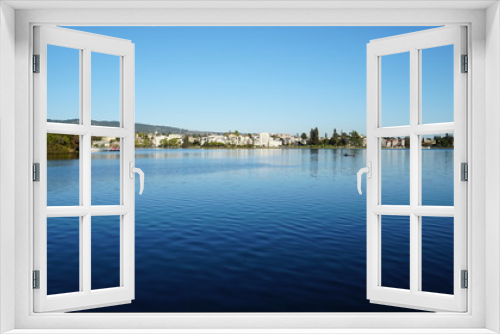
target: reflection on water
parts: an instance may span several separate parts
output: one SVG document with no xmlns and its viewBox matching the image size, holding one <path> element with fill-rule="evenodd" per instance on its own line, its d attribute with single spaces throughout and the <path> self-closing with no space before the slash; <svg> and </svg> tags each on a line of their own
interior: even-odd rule
<svg viewBox="0 0 500 334">
<path fill-rule="evenodd" d="M 366 197 L 357 193 L 356 172 L 366 165 L 366 150 L 261 149 L 233 150 L 176 149 L 168 150 L 136 150 L 136 165 L 145 172 L 145 190 L 142 196 L 136 196 L 136 298 L 131 304 L 100 309 L 99 312 L 349 312 L 402 311 L 400 309 L 371 304 L 366 299 Z M 116 175 L 119 171 L 119 152 L 97 152 L 92 154 L 92 177 L 99 178 L 99 188 L 92 188 L 92 203 L 109 203 L 116 196 Z M 78 160 L 58 161 L 51 160 L 48 173 L 55 173 L 62 182 L 51 194 L 52 205 L 65 205 L 70 199 L 64 190 L 72 181 L 78 187 Z M 425 150 L 426 164 L 438 166 L 429 177 L 436 179 L 450 174 L 449 155 L 443 151 Z M 427 251 L 426 270 L 433 272 L 447 262 L 439 257 L 448 252 L 435 252 Z M 392 150 L 386 168 L 404 167 L 406 150 Z M 385 284 L 398 287 L 405 275 L 394 275 L 386 279 Z M 439 291 L 442 279 L 425 281 L 430 291 Z M 436 188 L 429 198 L 445 198 L 450 190 Z M 428 238 L 443 232 L 439 223 L 426 234 Z M 388 192 L 397 195 L 404 186 L 395 179 L 391 186 L 397 190 Z M 388 235 L 396 247 L 404 247 L 397 235 Z M 92 273 L 94 281 L 106 276 L 104 271 Z M 440 243 L 440 248 L 453 247 L 448 243 Z M 92 240 L 99 243 L 99 236 L 92 235 Z M 104 254 L 99 263 L 106 263 L 107 259 Z M 51 254 L 63 256 L 63 250 Z"/>
<path fill-rule="evenodd" d="M 310 172 L 312 177 L 317 177 L 318 173 L 319 165 L 319 150 L 317 149 L 311 149 L 309 153 L 310 157 Z"/>
<path fill-rule="evenodd" d="M 383 205 L 410 205 L 410 150 L 394 149 L 389 149 L 380 151 L 381 167 L 381 192 L 382 196 L 381 200 Z"/>
<path fill-rule="evenodd" d="M 453 173 L 449 172 L 453 170 L 454 156 L 454 151 L 451 149 L 445 149 L 441 150 L 422 150 L 422 205 L 437 205 L 452 206 L 454 205 L 453 196 L 454 188 Z M 440 189 L 436 195 L 436 189 Z"/>
<path fill-rule="evenodd" d="M 64 153 L 60 154 L 47 154 L 47 160 L 70 160 L 79 159 L 79 153 Z"/>
<path fill-rule="evenodd" d="M 63 153 L 61 154 L 47 154 L 47 160 L 53 161 L 70 160 L 79 160 L 79 153 Z M 118 151 L 104 151 L 102 152 L 92 152 L 91 154 L 91 158 L 94 159 L 119 159 L 120 157 L 120 152 Z"/>
<path fill-rule="evenodd" d="M 120 159 L 120 152 L 118 151 L 114 151 L 112 152 L 108 151 L 106 152 L 94 152 L 91 154 L 91 158 L 94 160 L 95 159 L 102 159 L 100 160 L 107 159 L 116 160 Z"/>
</svg>

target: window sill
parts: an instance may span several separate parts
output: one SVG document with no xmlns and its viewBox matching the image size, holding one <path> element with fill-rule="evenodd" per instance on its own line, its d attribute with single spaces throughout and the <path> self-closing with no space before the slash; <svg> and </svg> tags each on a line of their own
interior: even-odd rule
<svg viewBox="0 0 500 334">
<path fill-rule="evenodd" d="M 32 329 L 19 329 L 6 332 L 5 334 L 85 334 L 89 333 L 96 334 L 152 334 L 373 334 L 383 333 L 386 334 L 487 334 L 496 332 L 485 329 L 422 329 L 418 330 L 414 329 L 319 329 L 263 329 L 184 329 L 156 329 L 144 330 L 132 329 L 128 330 L 118 329 L 106 330 L 98 329 L 94 330 L 90 329 Z"/>
</svg>

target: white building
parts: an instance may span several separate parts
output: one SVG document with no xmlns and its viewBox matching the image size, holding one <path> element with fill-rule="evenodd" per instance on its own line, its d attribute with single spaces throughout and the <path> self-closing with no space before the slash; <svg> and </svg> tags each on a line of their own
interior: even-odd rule
<svg viewBox="0 0 500 334">
<path fill-rule="evenodd" d="M 282 144 L 281 140 L 272 138 L 270 134 L 271 133 L 264 132 L 263 133 L 259 133 L 259 135 L 255 138 L 254 142 L 254 146 L 265 147 L 278 147 L 282 145 Z"/>
</svg>

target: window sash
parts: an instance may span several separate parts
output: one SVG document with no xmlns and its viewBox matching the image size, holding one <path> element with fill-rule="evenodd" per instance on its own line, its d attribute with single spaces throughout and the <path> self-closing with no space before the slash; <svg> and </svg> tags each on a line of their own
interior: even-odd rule
<svg viewBox="0 0 500 334">
<path fill-rule="evenodd" d="M 367 161 L 372 167 L 372 178 L 367 179 L 367 297 L 373 303 L 427 310 L 456 311 L 463 312 L 467 311 L 467 289 L 461 289 L 461 270 L 467 270 L 467 183 L 460 180 L 460 164 L 467 161 L 466 112 L 467 76 L 460 73 L 461 54 L 467 54 L 465 39 L 466 35 L 466 27 L 454 26 L 433 29 L 371 41 L 367 48 Z M 422 216 L 437 216 L 454 217 L 454 295 L 446 295 L 421 291 L 421 242 L 421 220 Z M 445 45 L 454 45 L 454 123 L 421 124 L 421 50 Z M 455 137 L 454 150 L 454 207 L 421 206 L 421 183 L 422 164 L 420 135 L 454 133 Z M 410 125 L 398 127 L 381 127 L 381 106 L 380 102 L 381 80 L 381 57 L 402 52 L 410 52 Z M 381 280 L 382 265 L 381 260 L 381 214 L 410 216 L 410 290 L 383 287 Z M 410 206 L 381 205 L 381 137 L 410 136 Z"/>
<path fill-rule="evenodd" d="M 63 312 L 128 303 L 134 298 L 134 182 L 129 176 L 130 161 L 133 165 L 135 159 L 134 88 L 133 76 L 134 64 L 134 45 L 128 41 L 68 29 L 37 26 L 34 31 L 34 54 L 40 54 L 40 73 L 34 74 L 34 161 L 40 163 L 40 182 L 34 183 L 34 261 L 33 270 L 40 270 L 40 288 L 33 290 L 35 312 Z M 47 44 L 80 50 L 80 124 L 47 123 Z M 47 295 L 47 217 L 80 217 L 79 228 L 80 249 L 79 254 L 79 291 L 70 293 Z M 79 162 L 80 176 L 80 206 L 47 207 L 47 178 L 46 133 L 80 135 L 80 157 Z M 91 52 L 98 52 L 120 56 L 120 128 L 91 126 L 91 110 L 90 106 L 91 90 Z M 91 230 L 92 216 L 120 215 L 120 286 L 115 288 L 91 290 Z M 96 206 L 91 204 L 91 136 L 112 136 L 121 138 L 120 163 L 120 205 Z"/>
</svg>

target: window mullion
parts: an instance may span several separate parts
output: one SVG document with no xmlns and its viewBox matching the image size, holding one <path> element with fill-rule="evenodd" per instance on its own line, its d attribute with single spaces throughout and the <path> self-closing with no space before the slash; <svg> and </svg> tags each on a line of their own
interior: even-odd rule
<svg viewBox="0 0 500 334">
<path fill-rule="evenodd" d="M 87 131 L 82 137 L 82 143 L 80 151 L 81 165 L 81 177 L 80 177 L 82 196 L 82 205 L 90 209 L 91 203 L 91 135 L 90 129 L 91 123 L 91 51 L 88 49 L 83 49 L 83 60 L 81 84 L 82 116 L 82 122 Z"/>
<path fill-rule="evenodd" d="M 81 160 L 81 179 L 82 205 L 90 210 L 81 218 L 80 243 L 80 276 L 82 291 L 90 294 L 91 288 L 91 217 L 90 213 L 91 201 L 91 134 L 90 130 L 91 122 L 91 50 L 87 48 L 82 51 L 83 59 L 81 69 L 82 73 L 81 80 L 82 121 L 82 124 L 89 130 L 82 137 L 82 143 L 80 152 Z"/>
<path fill-rule="evenodd" d="M 120 168 L 120 206 L 125 204 L 124 198 L 125 180 L 125 167 L 126 163 L 125 159 L 128 158 L 125 151 L 128 143 L 129 138 L 121 137 Z M 124 217 L 122 214 L 120 217 L 120 260 L 120 287 L 124 286 L 125 279 L 125 275 L 124 271 L 125 269 L 125 243 L 124 238 L 125 234 Z M 125 124 L 124 101 L 124 58 L 123 55 L 120 59 L 120 128 L 124 128 Z M 134 126 L 135 129 L 135 123 Z"/>
<path fill-rule="evenodd" d="M 83 291 L 90 292 L 91 288 L 91 216 L 90 212 L 91 202 L 91 135 L 89 131 L 88 133 L 82 136 L 81 154 L 82 156 L 82 170 L 83 206 L 88 210 L 85 215 L 81 219 L 80 242 L 80 276 L 82 281 Z"/>
<path fill-rule="evenodd" d="M 419 50 L 414 48 L 410 50 L 410 144 L 410 206 L 411 210 L 410 219 L 410 290 L 413 294 L 419 290 L 421 278 L 421 270 L 420 251 L 421 247 L 420 232 L 420 217 L 412 211 L 420 204 L 420 185 L 419 183 L 421 170 L 419 153 L 418 136 L 414 130 L 418 126 L 420 119 L 419 105 L 420 97 L 420 69 Z"/>
</svg>

